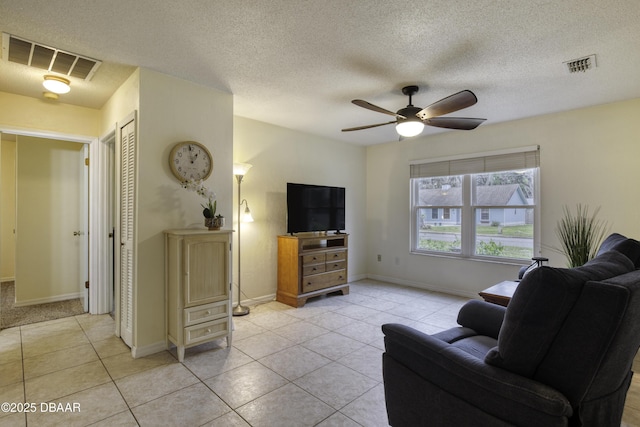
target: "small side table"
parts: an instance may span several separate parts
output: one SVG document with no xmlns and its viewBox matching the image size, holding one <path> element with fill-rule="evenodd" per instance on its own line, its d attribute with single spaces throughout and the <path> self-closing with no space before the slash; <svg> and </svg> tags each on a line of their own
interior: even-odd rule
<svg viewBox="0 0 640 427">
<path fill-rule="evenodd" d="M 503 306 L 507 306 L 509 303 L 519 283 L 515 281 L 503 281 L 484 290 L 478 293 L 485 301 Z"/>
</svg>

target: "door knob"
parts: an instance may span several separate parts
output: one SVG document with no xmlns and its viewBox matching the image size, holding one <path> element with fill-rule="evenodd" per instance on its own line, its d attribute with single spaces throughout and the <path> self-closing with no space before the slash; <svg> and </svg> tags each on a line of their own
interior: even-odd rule
<svg viewBox="0 0 640 427">
<path fill-rule="evenodd" d="M 74 231 L 73 234 L 75 236 L 80 236 L 84 235 L 84 232 L 80 231 Z"/>
</svg>

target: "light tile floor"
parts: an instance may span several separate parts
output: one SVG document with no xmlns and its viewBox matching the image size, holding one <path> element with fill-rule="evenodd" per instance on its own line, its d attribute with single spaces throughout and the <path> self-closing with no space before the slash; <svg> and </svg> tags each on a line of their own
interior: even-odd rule
<svg viewBox="0 0 640 427">
<path fill-rule="evenodd" d="M 234 318 L 235 330 L 231 349 L 221 340 L 187 350 L 184 363 L 178 363 L 174 349 L 138 359 L 132 359 L 128 348 L 113 335 L 114 321 L 108 316 L 84 315 L 0 331 L 0 402 L 29 402 L 37 404 L 33 413 L 0 413 L 0 426 L 94 425 L 99 426 L 291 426 L 386 426 L 381 360 L 383 337 L 380 327 L 383 323 L 396 322 L 408 324 L 427 333 L 434 333 L 455 325 L 457 312 L 467 299 L 449 295 L 367 280 L 350 284 L 350 295 L 315 298 L 298 310 L 276 302 L 254 306 L 248 316 Z M 623 426 L 640 426 L 640 383 L 633 383 L 628 395 Z M 80 412 L 59 412 L 52 409 L 73 409 L 79 406 Z"/>
</svg>

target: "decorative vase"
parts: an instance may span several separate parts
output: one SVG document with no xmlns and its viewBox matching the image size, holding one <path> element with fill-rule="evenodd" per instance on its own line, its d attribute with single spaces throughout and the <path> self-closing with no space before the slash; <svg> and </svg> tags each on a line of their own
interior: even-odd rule
<svg viewBox="0 0 640 427">
<path fill-rule="evenodd" d="M 216 216 L 218 217 L 213 218 L 213 221 L 214 227 L 218 227 L 215 229 L 219 229 L 225 226 L 225 218 L 221 216 Z"/>
<path fill-rule="evenodd" d="M 210 230 L 218 230 L 225 225 L 225 218 L 223 217 L 215 217 L 213 218 L 205 218 L 205 226 Z"/>
<path fill-rule="evenodd" d="M 218 226 L 217 229 L 214 223 L 216 218 L 207 218 L 205 217 L 204 223 L 206 228 L 207 227 L 210 230 L 216 230 L 220 228 Z"/>
</svg>

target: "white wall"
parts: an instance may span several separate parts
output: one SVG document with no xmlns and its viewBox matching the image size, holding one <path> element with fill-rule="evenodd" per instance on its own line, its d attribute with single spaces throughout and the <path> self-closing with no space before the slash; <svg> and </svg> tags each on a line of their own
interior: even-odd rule
<svg viewBox="0 0 640 427">
<path fill-rule="evenodd" d="M 640 202 L 635 186 L 640 180 L 640 119 L 640 99 L 492 125 L 490 121 L 471 132 L 451 131 L 432 136 L 373 146 L 367 148 L 367 271 L 374 277 L 472 297 L 488 286 L 517 276 L 518 266 L 409 254 L 409 161 L 535 145 L 541 146 L 541 183 L 542 255 L 550 258 L 551 265 L 566 266 L 564 257 L 549 248 L 559 246 L 555 233 L 555 225 L 561 217 L 564 204 L 573 210 L 578 202 L 593 208 L 601 207 L 599 217 L 609 222 L 612 230 L 636 238 L 640 238 L 640 223 L 637 219 Z M 382 254 L 382 262 L 376 260 L 376 254 Z"/>
<path fill-rule="evenodd" d="M 245 295 L 242 299 L 261 299 L 274 296 L 277 288 L 277 235 L 286 234 L 286 183 L 291 182 L 346 187 L 346 232 L 350 233 L 349 242 L 348 276 L 351 281 L 363 278 L 367 273 L 365 259 L 367 240 L 365 229 L 365 148 L 336 141 L 236 116 L 234 120 L 234 146 L 233 161 L 253 164 L 242 183 L 242 198 L 247 199 L 255 222 L 242 224 L 241 234 L 242 264 L 242 290 Z M 234 178 L 234 229 L 237 215 L 237 185 Z M 234 265 L 237 266 L 236 254 L 234 250 Z M 234 286 L 234 298 L 238 294 Z"/>
</svg>

